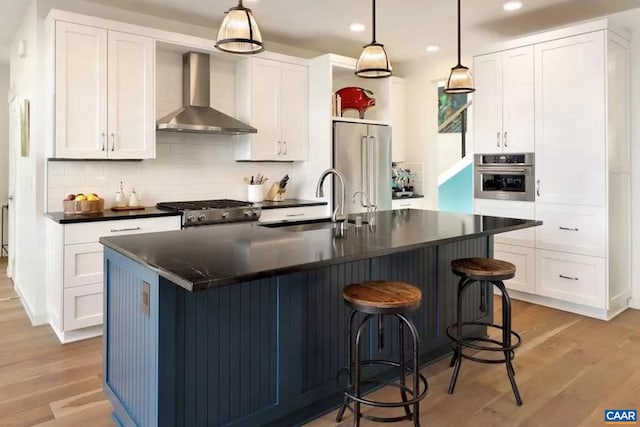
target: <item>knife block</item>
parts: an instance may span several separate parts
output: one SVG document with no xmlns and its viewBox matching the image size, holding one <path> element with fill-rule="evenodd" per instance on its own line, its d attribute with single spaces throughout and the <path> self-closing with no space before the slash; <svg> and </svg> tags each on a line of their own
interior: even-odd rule
<svg viewBox="0 0 640 427">
<path fill-rule="evenodd" d="M 280 188 L 279 183 L 273 183 L 266 195 L 264 200 L 270 201 L 274 201 L 278 202 L 284 200 L 284 194 L 286 193 L 286 189 Z"/>
</svg>

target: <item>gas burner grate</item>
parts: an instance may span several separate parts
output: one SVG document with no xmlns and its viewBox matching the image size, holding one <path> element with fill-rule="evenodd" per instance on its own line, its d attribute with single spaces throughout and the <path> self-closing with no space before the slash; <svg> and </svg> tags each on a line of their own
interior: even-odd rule
<svg viewBox="0 0 640 427">
<path fill-rule="evenodd" d="M 182 202 L 163 202 L 157 203 L 156 207 L 162 209 L 177 211 L 214 209 L 225 209 L 247 207 L 254 205 L 250 202 L 227 199 L 220 199 L 218 200 L 192 201 Z"/>
</svg>

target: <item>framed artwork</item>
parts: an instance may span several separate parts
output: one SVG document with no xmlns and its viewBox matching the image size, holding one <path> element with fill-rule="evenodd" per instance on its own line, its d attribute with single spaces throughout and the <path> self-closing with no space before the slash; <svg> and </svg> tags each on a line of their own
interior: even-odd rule
<svg viewBox="0 0 640 427">
<path fill-rule="evenodd" d="M 468 94 L 448 94 L 444 92 L 444 85 L 438 85 L 438 133 L 466 133 L 467 129 L 467 122 L 466 118 L 467 113 L 466 109 L 468 101 Z"/>
<path fill-rule="evenodd" d="M 30 148 L 30 102 L 26 98 L 21 106 L 20 116 L 21 142 L 21 157 L 28 157 Z"/>
</svg>

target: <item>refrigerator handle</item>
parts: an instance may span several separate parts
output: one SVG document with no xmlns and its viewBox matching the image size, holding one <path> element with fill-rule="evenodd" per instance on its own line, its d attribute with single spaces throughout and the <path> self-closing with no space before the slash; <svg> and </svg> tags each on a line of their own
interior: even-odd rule
<svg viewBox="0 0 640 427">
<path fill-rule="evenodd" d="M 368 189 L 369 169 L 369 151 L 368 136 L 361 136 L 361 163 L 362 185 L 362 190 L 364 191 Z M 361 203 L 362 207 L 368 207 L 364 203 L 364 198 L 361 198 Z"/>
<path fill-rule="evenodd" d="M 377 182 L 378 178 L 376 158 L 376 143 L 377 141 L 375 136 L 369 136 L 370 143 L 369 152 L 369 159 L 368 159 L 370 171 L 369 178 L 369 186 L 368 190 L 370 197 L 370 201 L 374 206 L 378 204 L 377 195 Z M 371 174 L 374 175 L 372 180 Z"/>
</svg>

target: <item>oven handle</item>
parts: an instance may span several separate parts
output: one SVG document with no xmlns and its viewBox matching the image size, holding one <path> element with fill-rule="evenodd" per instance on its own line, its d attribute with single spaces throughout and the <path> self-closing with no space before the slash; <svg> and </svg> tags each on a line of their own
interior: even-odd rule
<svg viewBox="0 0 640 427">
<path fill-rule="evenodd" d="M 500 168 L 495 167 L 477 166 L 476 168 L 478 172 L 485 173 L 494 173 L 498 174 L 510 172 L 518 173 L 522 173 L 529 174 L 532 170 L 529 168 L 500 167 Z"/>
</svg>

